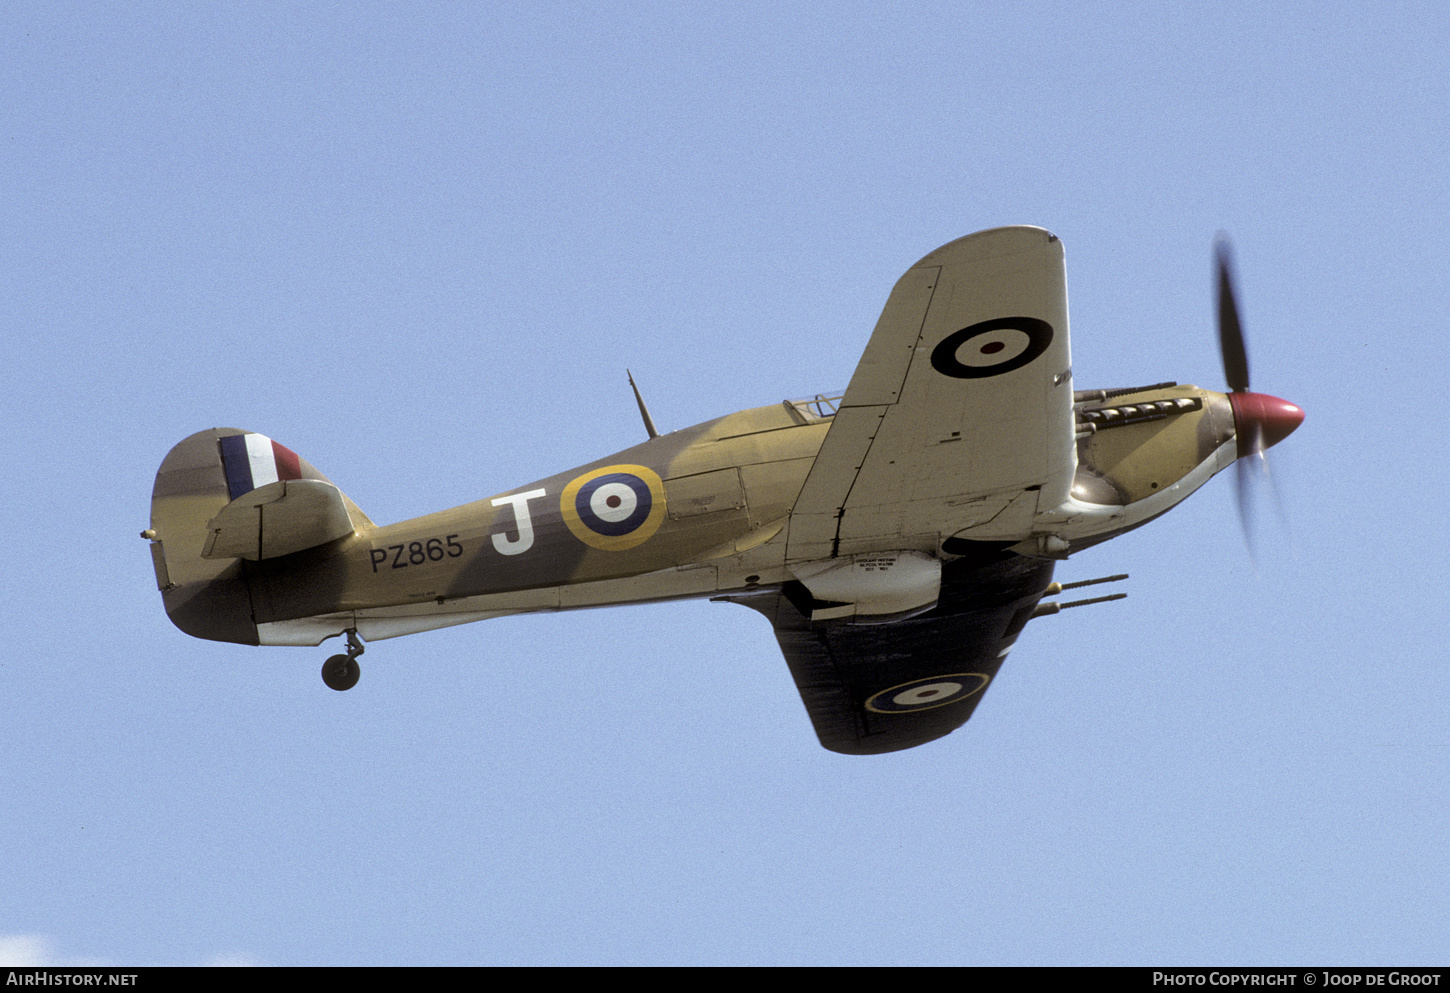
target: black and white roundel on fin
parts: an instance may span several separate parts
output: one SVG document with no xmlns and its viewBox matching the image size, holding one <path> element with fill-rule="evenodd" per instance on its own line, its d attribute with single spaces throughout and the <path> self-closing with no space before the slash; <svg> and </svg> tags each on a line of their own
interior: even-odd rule
<svg viewBox="0 0 1450 993">
<path fill-rule="evenodd" d="M 1023 367 L 1042 355 L 1052 343 L 1054 332 L 1051 325 L 1040 319 L 1020 316 L 991 319 L 966 327 L 944 338 L 931 353 L 931 365 L 940 373 L 955 378 L 982 378 L 1003 374 Z"/>
<path fill-rule="evenodd" d="M 931 709 L 962 701 L 981 691 L 991 679 L 988 675 L 980 673 L 955 673 L 921 678 L 897 685 L 876 693 L 864 702 L 867 710 L 885 714 L 901 714 Z"/>
<path fill-rule="evenodd" d="M 572 480 L 561 494 L 560 508 L 562 517 L 573 534 L 588 545 L 604 550 L 617 551 L 637 546 L 654 534 L 665 516 L 665 497 L 663 485 L 658 475 L 646 467 L 634 465 L 616 465 L 594 470 Z"/>
</svg>

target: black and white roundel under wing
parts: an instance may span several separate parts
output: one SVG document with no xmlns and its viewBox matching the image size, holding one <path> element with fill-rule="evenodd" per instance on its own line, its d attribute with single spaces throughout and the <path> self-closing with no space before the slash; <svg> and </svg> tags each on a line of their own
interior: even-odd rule
<svg viewBox="0 0 1450 993">
<path fill-rule="evenodd" d="M 1059 507 L 1069 493 L 1076 465 L 1064 257 L 1060 240 L 1040 227 L 1009 227 L 980 232 L 945 245 L 916 263 L 896 284 L 851 381 L 792 515 L 788 557 L 796 561 L 884 548 L 922 548 L 950 536 L 999 541 L 1029 536 L 1036 512 Z"/>
<path fill-rule="evenodd" d="M 890 623 L 862 624 L 845 620 L 812 623 L 810 595 L 801 584 L 725 598 L 757 609 L 769 619 L 822 746 L 843 754 L 876 754 L 913 747 L 946 735 L 968 721 L 1053 578 L 1053 562 L 1006 553 L 988 554 L 983 557 L 955 559 L 945 565 L 938 606 L 923 614 Z"/>
</svg>

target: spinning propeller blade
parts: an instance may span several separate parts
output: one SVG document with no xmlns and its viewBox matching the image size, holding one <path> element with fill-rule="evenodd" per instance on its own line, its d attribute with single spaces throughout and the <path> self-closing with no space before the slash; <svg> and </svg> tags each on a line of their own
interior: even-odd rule
<svg viewBox="0 0 1450 993">
<path fill-rule="evenodd" d="M 1226 234 L 1220 233 L 1215 241 L 1218 333 L 1226 380 L 1231 390 L 1229 398 L 1232 407 L 1238 444 L 1236 471 L 1237 496 L 1242 526 L 1252 553 L 1251 508 L 1256 464 L 1260 474 L 1268 478 L 1266 450 L 1292 433 L 1303 422 L 1304 412 L 1296 405 L 1269 395 L 1250 392 L 1248 358 L 1235 289 L 1231 246 Z"/>
<path fill-rule="evenodd" d="M 1220 347 L 1227 382 L 1232 392 L 1248 391 L 1249 375 L 1246 348 L 1235 294 L 1231 244 L 1222 231 L 1215 239 L 1215 257 L 1217 273 L 1217 310 Z"/>
</svg>

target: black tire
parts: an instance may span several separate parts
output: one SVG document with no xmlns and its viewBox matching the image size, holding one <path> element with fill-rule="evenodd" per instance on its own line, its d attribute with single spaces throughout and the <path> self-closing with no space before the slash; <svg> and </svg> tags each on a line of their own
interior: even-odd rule
<svg viewBox="0 0 1450 993">
<path fill-rule="evenodd" d="M 329 658 L 324 664 L 321 671 L 323 681 L 330 688 L 337 691 L 345 691 L 355 686 L 360 677 L 360 664 L 353 658 L 346 655 L 336 655 Z"/>
</svg>

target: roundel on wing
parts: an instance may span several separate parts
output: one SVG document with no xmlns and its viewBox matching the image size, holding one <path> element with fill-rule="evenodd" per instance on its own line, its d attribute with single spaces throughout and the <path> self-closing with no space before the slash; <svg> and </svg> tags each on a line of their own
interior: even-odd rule
<svg viewBox="0 0 1450 993">
<path fill-rule="evenodd" d="M 957 673 L 919 678 L 875 693 L 865 703 L 866 710 L 886 714 L 903 714 L 931 709 L 963 701 L 984 689 L 991 677 L 981 673 Z"/>
<path fill-rule="evenodd" d="M 666 506 L 664 487 L 658 475 L 646 467 L 635 465 L 614 465 L 594 470 L 577 477 L 565 486 L 560 499 L 561 514 L 570 531 L 586 544 L 602 550 L 619 551 L 637 546 L 653 535 L 665 518 Z"/>
<path fill-rule="evenodd" d="M 931 353 L 931 364 L 940 373 L 955 378 L 981 378 L 1003 374 L 1023 367 L 1042 355 L 1052 343 L 1054 332 L 1050 324 L 1037 318 L 1023 317 L 1004 317 L 981 322 L 962 329 L 944 338 Z"/>
</svg>

